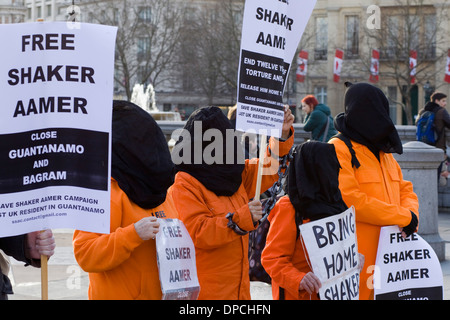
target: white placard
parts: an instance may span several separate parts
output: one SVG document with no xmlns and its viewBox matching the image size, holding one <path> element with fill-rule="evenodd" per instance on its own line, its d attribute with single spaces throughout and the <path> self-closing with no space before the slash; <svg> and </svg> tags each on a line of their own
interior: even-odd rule
<svg viewBox="0 0 450 320">
<path fill-rule="evenodd" d="M 283 105 L 283 95 L 288 73 L 298 45 L 316 2 L 315 0 L 307 1 L 267 0 L 246 0 L 244 14 L 241 43 L 240 64 L 238 76 L 238 87 L 236 128 L 241 131 L 259 133 L 263 130 L 269 135 L 281 138 L 281 129 L 284 118 Z"/>
<path fill-rule="evenodd" d="M 157 219 L 160 223 L 160 230 L 156 236 L 157 257 L 161 287 L 163 295 L 163 300 L 196 300 L 200 291 L 200 288 L 197 275 L 195 249 L 193 242 L 184 224 L 179 219 Z"/>
<path fill-rule="evenodd" d="M 38 22 L 36 23 L 8 24 L 0 25 L 0 41 L 2 45 L 2 61 L 0 65 L 0 79 L 2 94 L 2 103 L 0 114 L 0 237 L 9 236 L 50 228 L 70 228 L 109 234 L 111 137 L 111 129 L 115 40 L 117 27 L 79 23 L 75 24 L 63 22 Z"/>
<path fill-rule="evenodd" d="M 354 206 L 341 213 L 341 214 L 306 223 L 300 226 L 300 233 L 307 251 L 313 272 L 320 280 L 322 284 L 319 294 L 321 300 L 359 300 L 360 264 L 357 243 L 356 232 L 355 215 Z"/>
<path fill-rule="evenodd" d="M 419 235 L 415 233 L 405 239 L 401 236 L 401 232 L 397 226 L 381 227 L 376 262 L 376 266 L 374 270 L 374 292 L 375 300 L 443 300 L 443 277 L 442 272 L 438 258 L 431 246 Z"/>
</svg>

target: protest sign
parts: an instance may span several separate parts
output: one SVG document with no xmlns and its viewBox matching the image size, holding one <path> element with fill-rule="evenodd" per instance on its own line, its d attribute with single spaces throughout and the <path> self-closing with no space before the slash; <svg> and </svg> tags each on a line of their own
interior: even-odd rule
<svg viewBox="0 0 450 320">
<path fill-rule="evenodd" d="M 239 131 L 258 133 L 262 131 L 277 138 L 281 137 L 281 130 L 284 117 L 283 104 L 283 95 L 288 73 L 298 45 L 316 2 L 312 1 L 262 0 L 247 0 L 245 4 L 241 43 L 240 64 L 238 76 L 238 91 L 236 117 L 236 127 Z"/>
<path fill-rule="evenodd" d="M 320 280 L 322 284 L 319 294 L 321 300 L 359 300 L 359 294 L 360 268 L 360 263 L 357 245 L 355 217 L 354 206 L 341 213 L 341 214 L 306 223 L 300 226 L 300 233 L 304 243 L 311 266 L 312 271 Z"/>
<path fill-rule="evenodd" d="M 375 300 L 443 300 L 443 276 L 439 261 L 434 251 L 428 243 L 419 235 L 415 233 L 405 239 L 401 236 L 401 232 L 397 226 L 381 227 L 376 262 L 376 266 L 374 270 L 374 294 Z"/>
<path fill-rule="evenodd" d="M 0 121 L 0 237 L 16 235 L 50 228 L 73 228 L 92 232 L 109 233 L 111 120 L 112 114 L 114 51 L 117 27 L 79 23 L 75 29 L 64 22 L 38 22 L 0 25 L 0 41 L 2 45 L 2 62 L 0 66 L 0 81 L 3 94 Z"/>
<path fill-rule="evenodd" d="M 157 258 L 161 288 L 163 295 L 162 300 L 193 300 L 197 299 L 200 289 L 197 274 L 195 252 L 195 248 L 192 240 L 184 224 L 179 219 L 158 219 L 160 226 L 160 230 L 156 236 L 156 240 Z"/>
</svg>

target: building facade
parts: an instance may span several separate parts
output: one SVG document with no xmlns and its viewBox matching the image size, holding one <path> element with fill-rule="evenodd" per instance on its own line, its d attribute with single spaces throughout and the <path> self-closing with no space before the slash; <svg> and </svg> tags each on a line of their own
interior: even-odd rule
<svg viewBox="0 0 450 320">
<path fill-rule="evenodd" d="M 334 115 L 344 110 L 344 82 L 369 82 L 373 50 L 379 51 L 378 81 L 374 84 L 382 89 L 390 99 L 390 115 L 396 124 L 412 124 L 414 117 L 435 89 L 450 96 L 450 85 L 444 81 L 447 57 L 447 53 L 450 48 L 450 0 L 318 0 L 298 49 L 308 52 L 308 65 L 306 77 L 303 82 L 296 81 L 297 58 L 293 62 L 285 90 L 285 102 L 295 107 L 301 105 L 300 101 L 306 94 L 314 94 L 320 102 L 329 105 Z M 115 93 L 117 97 L 128 98 L 134 83 L 151 83 L 155 86 L 157 107 L 165 111 L 180 111 L 187 116 L 196 108 L 207 104 L 229 106 L 236 102 L 236 89 L 240 34 L 244 0 L 171 0 L 174 11 L 182 8 L 183 16 L 173 16 L 174 22 L 183 23 L 182 30 L 173 28 L 171 34 L 177 33 L 178 38 L 169 40 L 177 42 L 169 62 L 159 65 L 150 60 L 157 55 L 156 47 L 165 45 L 158 40 L 168 35 L 163 33 L 151 35 L 149 31 L 159 25 L 157 5 L 161 0 L 106 0 L 102 1 L 56 0 L 0 0 L 0 23 L 12 23 L 42 19 L 48 21 L 67 20 L 73 4 L 79 9 L 77 17 L 82 22 L 115 24 L 133 39 L 127 49 L 129 64 L 136 67 L 126 71 L 120 63 L 120 48 L 116 48 L 116 80 Z M 137 34 L 128 30 L 137 25 L 124 23 L 123 8 L 128 10 L 129 20 L 133 20 L 131 14 L 144 25 Z M 334 81 L 335 56 L 337 48 L 343 52 L 342 66 L 339 81 Z M 417 63 L 413 83 L 410 78 L 410 51 L 415 51 Z M 297 119 L 301 121 L 302 117 L 301 109 L 297 108 Z M 127 7 L 118 7 L 119 2 Z"/>
<path fill-rule="evenodd" d="M 308 71 L 305 82 L 297 83 L 296 101 L 300 101 L 305 94 L 315 94 L 319 101 L 329 105 L 334 115 L 344 110 L 343 100 L 345 91 L 344 82 L 370 82 L 370 71 L 372 54 L 374 49 L 379 52 L 378 81 L 373 83 L 382 89 L 390 100 L 390 114 L 395 124 L 410 124 L 433 90 L 438 90 L 450 96 L 450 84 L 444 82 L 447 54 L 450 47 L 449 21 L 450 1 L 392 0 L 386 1 L 318 0 L 299 48 L 308 52 Z M 339 81 L 335 82 L 334 73 L 336 49 L 343 50 L 343 58 Z M 410 51 L 415 51 L 417 55 L 414 84 L 410 82 Z M 409 122 L 407 112 L 411 115 Z M 405 110 L 407 103 L 410 109 Z"/>
</svg>

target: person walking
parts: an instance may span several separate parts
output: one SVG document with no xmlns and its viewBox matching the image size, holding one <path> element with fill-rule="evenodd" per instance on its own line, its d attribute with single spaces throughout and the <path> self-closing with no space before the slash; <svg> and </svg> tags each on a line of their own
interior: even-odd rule
<svg viewBox="0 0 450 320">
<path fill-rule="evenodd" d="M 383 92 L 375 86 L 365 83 L 353 84 L 346 82 L 347 88 L 344 101 L 345 107 L 345 112 L 338 114 L 335 119 L 335 127 L 340 133 L 328 142 L 335 146 L 337 156 L 341 167 L 339 174 L 339 187 L 344 201 L 348 207 L 354 206 L 357 233 L 358 249 L 365 259 L 364 267 L 360 275 L 360 300 L 373 300 L 373 274 L 381 226 L 399 225 L 405 238 L 418 230 L 419 206 L 418 197 L 414 192 L 412 183 L 403 179 L 402 170 L 391 153 L 401 154 L 403 150 L 402 144 L 397 131 L 389 115 L 389 102 Z"/>
<path fill-rule="evenodd" d="M 302 109 L 307 115 L 304 122 L 304 130 L 307 132 L 311 132 L 311 139 L 318 141 L 326 142 L 333 136 L 337 133 L 334 126 L 333 119 L 331 113 L 330 108 L 324 104 L 319 104 L 318 100 L 313 95 L 309 95 L 302 99 Z"/>
<path fill-rule="evenodd" d="M 75 258 L 83 270 L 89 273 L 88 299 L 113 300 L 132 300 L 143 299 L 160 300 L 162 296 L 157 263 L 155 237 L 159 230 L 158 218 L 179 218 L 172 198 L 166 192 L 172 184 L 174 167 L 164 135 L 154 119 L 145 111 L 136 105 L 126 101 L 113 101 L 112 133 L 111 203 L 110 218 L 110 234 L 101 234 L 75 230 L 73 240 Z"/>
<path fill-rule="evenodd" d="M 447 179 L 449 174 L 448 168 L 448 164 L 450 160 L 447 154 L 446 134 L 445 129 L 446 128 L 450 129 L 450 115 L 446 109 L 447 101 L 447 95 L 439 92 L 436 92 L 431 95 L 430 100 L 419 112 L 416 124 L 420 117 L 427 111 L 435 113 L 434 124 L 434 129 L 437 135 L 436 142 L 434 146 L 443 150 L 444 154 L 443 159 L 438 169 L 439 184 L 444 187 L 447 183 Z"/>
<path fill-rule="evenodd" d="M 255 197 L 259 158 L 244 160 L 242 148 L 236 135 L 230 133 L 234 132 L 232 124 L 218 107 L 206 107 L 197 110 L 190 116 L 184 128 L 187 136 L 178 141 L 172 153 L 179 151 L 191 155 L 184 162 L 176 163 L 176 174 L 174 184 L 170 190 L 180 216 L 190 234 L 195 246 L 198 278 L 200 285 L 199 300 L 251 300 L 250 289 L 248 253 L 249 239 L 248 232 L 254 230 L 262 216 L 262 206 L 259 200 L 250 200 Z M 293 125 L 294 117 L 286 107 L 281 139 L 270 138 L 265 158 L 278 166 L 278 157 L 287 154 L 293 145 Z M 277 170 L 262 175 L 261 192 L 267 190 L 278 178 Z M 204 141 L 203 137 L 210 130 L 219 134 L 224 138 Z M 207 151 L 212 152 L 212 146 L 216 146 L 215 154 L 220 156 L 212 163 L 205 158 Z M 195 161 L 197 156 L 201 156 L 201 161 Z M 201 130 L 193 129 L 201 126 Z"/>
</svg>

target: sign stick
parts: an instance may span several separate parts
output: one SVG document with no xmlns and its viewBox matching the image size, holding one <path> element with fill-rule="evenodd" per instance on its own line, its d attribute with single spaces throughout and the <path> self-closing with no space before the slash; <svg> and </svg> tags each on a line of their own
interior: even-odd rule
<svg viewBox="0 0 450 320">
<path fill-rule="evenodd" d="M 48 257 L 45 255 L 41 255 L 41 300 L 48 300 Z M 45 231 L 43 230 L 42 229 L 41 233 Z"/>
<path fill-rule="evenodd" d="M 48 300 L 48 257 L 45 255 L 41 255 L 41 300 Z"/>
<path fill-rule="evenodd" d="M 261 187 L 262 173 L 264 163 L 265 155 L 267 144 L 267 137 L 265 134 L 261 134 L 260 137 L 260 142 L 259 159 L 257 177 L 256 190 L 254 199 L 259 200 L 260 200 Z"/>
</svg>

